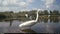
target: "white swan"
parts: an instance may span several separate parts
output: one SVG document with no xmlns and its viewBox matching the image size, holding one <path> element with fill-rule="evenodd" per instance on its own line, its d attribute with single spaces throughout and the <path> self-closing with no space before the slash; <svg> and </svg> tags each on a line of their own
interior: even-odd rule
<svg viewBox="0 0 60 34">
<path fill-rule="evenodd" d="M 19 27 L 30 27 L 36 23 L 38 19 L 38 13 L 40 10 L 39 8 L 36 13 L 37 13 L 37 15 L 36 20 L 27 21 L 19 25 Z"/>
</svg>

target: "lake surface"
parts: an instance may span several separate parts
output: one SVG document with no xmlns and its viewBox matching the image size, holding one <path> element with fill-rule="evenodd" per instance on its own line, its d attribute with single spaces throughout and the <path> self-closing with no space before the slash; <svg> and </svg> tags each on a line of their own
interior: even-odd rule
<svg viewBox="0 0 60 34">
<path fill-rule="evenodd" d="M 39 22 L 35 22 L 37 23 L 35 24 L 30 28 L 32 29 L 28 29 L 22 30 L 20 29 L 19 24 L 24 23 L 21 21 L 17 20 L 5 21 L 1 21 L 0 24 L 0 33 L 60 33 L 60 19 L 56 19 L 56 17 L 54 20 L 48 19 L 47 21 L 41 20 Z M 46 19 L 45 18 L 45 20 L 46 20 Z M 57 21 L 54 21 L 55 20 Z"/>
</svg>

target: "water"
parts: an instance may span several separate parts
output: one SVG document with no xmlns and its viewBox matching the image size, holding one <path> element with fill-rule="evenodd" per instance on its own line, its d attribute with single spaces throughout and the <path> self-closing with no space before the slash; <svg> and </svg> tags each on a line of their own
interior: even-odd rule
<svg viewBox="0 0 60 34">
<path fill-rule="evenodd" d="M 19 24 L 24 23 L 18 20 L 5 21 L 1 21 L 0 24 L 0 33 L 60 33 L 60 19 L 56 18 L 50 19 L 52 18 L 49 19 L 45 19 L 41 20 L 40 18 L 40 21 L 36 22 L 37 23 L 30 28 L 32 29 L 28 29 L 22 30 L 20 29 Z"/>
</svg>

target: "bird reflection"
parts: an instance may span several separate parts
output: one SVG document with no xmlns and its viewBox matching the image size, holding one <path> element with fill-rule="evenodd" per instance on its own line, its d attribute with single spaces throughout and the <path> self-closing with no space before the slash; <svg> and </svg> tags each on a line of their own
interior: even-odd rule
<svg viewBox="0 0 60 34">
<path fill-rule="evenodd" d="M 10 26 L 12 26 L 12 21 L 14 20 L 10 20 Z"/>
<path fill-rule="evenodd" d="M 23 29 L 25 30 L 21 30 L 21 32 L 28 33 L 36 33 L 34 30 L 30 29 Z"/>
</svg>

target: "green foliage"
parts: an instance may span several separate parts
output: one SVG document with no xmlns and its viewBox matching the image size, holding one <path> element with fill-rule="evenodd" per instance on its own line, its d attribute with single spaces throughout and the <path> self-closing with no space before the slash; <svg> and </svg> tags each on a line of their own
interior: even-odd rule
<svg viewBox="0 0 60 34">
<path fill-rule="evenodd" d="M 0 20 L 1 18 L 8 18 L 8 19 L 21 19 L 21 20 L 26 20 L 26 19 L 29 19 L 30 16 L 32 16 L 32 19 L 36 19 L 36 12 L 37 12 L 37 10 L 31 10 L 31 11 L 22 11 L 22 12 L 14 13 L 13 11 L 0 12 Z M 54 10 L 54 11 L 52 11 L 50 10 L 50 14 L 49 13 L 48 10 L 44 10 L 44 11 L 39 11 L 39 16 L 43 15 L 44 18 L 46 17 L 44 15 L 60 15 L 60 14 L 58 10 Z M 26 18 L 25 14 L 28 14 L 28 18 Z M 47 18 L 47 17 L 46 18 Z"/>
<path fill-rule="evenodd" d="M 50 15 L 60 15 L 59 11 L 57 10 L 52 10 L 54 11 L 50 11 Z"/>
<path fill-rule="evenodd" d="M 0 19 L 2 19 L 6 18 L 6 16 L 2 14 L 0 14 Z"/>
<path fill-rule="evenodd" d="M 46 10 L 44 10 L 44 14 L 47 15 L 48 15 L 48 11 Z"/>
</svg>

